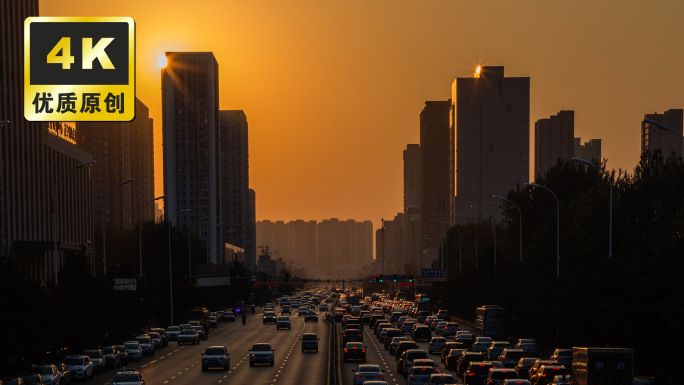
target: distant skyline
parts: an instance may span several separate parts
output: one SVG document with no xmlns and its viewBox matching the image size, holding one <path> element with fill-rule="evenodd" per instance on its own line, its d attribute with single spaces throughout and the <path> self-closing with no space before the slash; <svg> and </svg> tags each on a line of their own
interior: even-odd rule
<svg viewBox="0 0 684 385">
<path fill-rule="evenodd" d="M 381 217 L 391 218 L 403 209 L 403 151 L 408 143 L 419 143 L 419 114 L 426 100 L 448 100 L 454 78 L 470 76 L 478 65 L 506 66 L 506 76 L 531 77 L 530 140 L 533 144 L 534 122 L 563 110 L 575 110 L 575 135 L 585 141 L 600 137 L 609 168 L 632 170 L 640 157 L 640 123 L 644 115 L 683 107 L 684 24 L 680 23 L 684 2 L 677 0 L 651 2 L 615 0 L 534 1 L 440 0 L 420 3 L 406 0 L 351 1 L 332 3 L 309 0 L 287 2 L 206 0 L 198 4 L 179 0 L 84 3 L 80 0 L 41 1 L 40 16 L 130 16 L 136 21 L 137 69 L 137 97 L 150 108 L 150 118 L 154 118 L 156 195 L 163 191 L 160 59 L 166 51 L 213 51 L 219 64 L 220 109 L 244 109 L 250 124 L 250 185 L 258 195 L 256 219 L 284 220 L 338 218 L 371 219 L 378 229 Z M 534 146 L 530 146 L 530 170 L 534 170 Z"/>
</svg>

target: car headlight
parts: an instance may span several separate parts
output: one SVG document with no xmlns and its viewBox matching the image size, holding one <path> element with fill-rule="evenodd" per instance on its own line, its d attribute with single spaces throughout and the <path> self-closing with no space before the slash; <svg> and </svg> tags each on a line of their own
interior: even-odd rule
<svg viewBox="0 0 684 385">
<path fill-rule="evenodd" d="M 251 357 L 255 357 L 255 354 L 250 354 Z"/>
</svg>

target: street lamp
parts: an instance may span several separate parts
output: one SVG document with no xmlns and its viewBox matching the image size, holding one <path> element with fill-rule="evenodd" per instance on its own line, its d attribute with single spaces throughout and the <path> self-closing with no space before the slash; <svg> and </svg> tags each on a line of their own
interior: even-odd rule
<svg viewBox="0 0 684 385">
<path fill-rule="evenodd" d="M 146 205 L 157 200 L 166 198 L 166 194 L 161 196 L 157 197 L 148 201 L 144 204 L 143 205 L 140 211 L 139 220 L 139 232 L 140 254 L 140 259 L 139 263 L 140 267 L 140 277 L 141 279 L 143 275 L 142 270 L 142 239 L 141 232 L 142 220 L 142 216 L 144 209 Z"/>
<path fill-rule="evenodd" d="M 210 216 L 205 216 L 200 218 L 199 218 L 191 223 L 191 225 L 188 229 L 188 249 L 189 269 L 189 276 L 192 277 L 192 270 L 191 265 L 192 267 L 191 256 L 191 244 L 190 246 L 191 238 L 191 232 L 192 226 L 196 223 L 202 220 L 210 218 L 208 217 Z"/>
<path fill-rule="evenodd" d="M 572 160 L 584 164 L 588 166 L 597 168 L 601 170 L 605 174 L 608 176 L 609 185 L 610 187 L 610 198 L 609 221 L 609 258 L 613 257 L 612 256 L 612 202 L 613 198 L 612 187 L 613 189 L 612 181 L 610 175 L 606 172 L 605 168 L 600 167 L 600 166 L 586 160 L 575 157 L 573 157 Z"/>
<path fill-rule="evenodd" d="M 559 233 L 559 202 L 557 197 L 553 191 L 546 187 L 537 184 L 525 183 L 524 186 L 528 186 L 541 188 L 546 190 L 550 192 L 554 197 L 556 199 L 557 207 L 557 279 L 559 276 L 559 259 L 560 261 L 559 252 L 559 242 L 560 238 Z"/>
<path fill-rule="evenodd" d="M 490 215 L 491 218 L 493 223 L 494 245 L 494 266 L 496 267 L 497 258 L 496 257 L 496 223 L 494 218 L 492 214 L 486 210 L 476 206 L 471 205 L 471 207 L 484 212 Z"/>
<path fill-rule="evenodd" d="M 103 198 L 102 207 L 102 224 L 103 246 L 103 257 L 104 275 L 106 278 L 106 240 L 105 219 L 105 202 L 108 197 L 113 189 L 120 186 L 127 184 L 134 181 L 134 179 L 128 179 L 110 188 Z"/>
<path fill-rule="evenodd" d="M 54 245 L 53 266 L 55 281 L 55 288 L 58 284 L 58 270 L 59 260 L 57 248 L 57 185 L 62 176 L 68 171 L 83 167 L 95 163 L 94 159 L 93 161 L 90 161 L 82 163 L 67 169 L 62 172 L 55 181 L 53 185 L 53 227 Z M 10 124 L 7 120 L 5 124 Z"/>
<path fill-rule="evenodd" d="M 681 134 L 676 131 L 673 130 L 662 124 L 652 120 L 646 119 L 644 119 L 643 122 L 651 125 L 655 126 L 655 127 L 663 130 L 672 132 L 680 136 L 680 137 L 684 138 L 684 135 Z"/>
<path fill-rule="evenodd" d="M 173 313 L 173 298 L 172 275 L 172 265 L 171 242 L 171 220 L 170 216 L 167 216 L 168 236 L 169 267 L 170 287 L 170 294 L 171 316 L 171 325 L 175 324 L 174 323 Z M 176 218 L 180 213 L 190 212 L 194 209 L 185 209 L 180 211 L 176 214 Z M 170 207 L 168 200 L 165 203 L 165 208 Z"/>
<path fill-rule="evenodd" d="M 514 205 L 519 212 L 519 224 L 520 250 L 520 261 L 521 263 L 523 259 L 522 256 L 522 221 L 521 212 L 518 206 L 512 201 L 506 198 L 497 195 L 493 195 L 493 198 L 500 199 L 500 200 L 508 202 Z"/>
</svg>

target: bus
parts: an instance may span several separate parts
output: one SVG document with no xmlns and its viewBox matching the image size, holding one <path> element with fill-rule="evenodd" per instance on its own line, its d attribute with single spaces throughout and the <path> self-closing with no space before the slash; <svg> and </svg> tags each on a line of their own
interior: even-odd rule
<svg viewBox="0 0 684 385">
<path fill-rule="evenodd" d="M 428 295 L 426 294 L 416 294 L 415 297 L 414 304 L 417 308 L 417 311 L 427 311 L 432 312 L 432 307 L 430 299 Z"/>
<path fill-rule="evenodd" d="M 476 331 L 478 336 L 489 337 L 495 340 L 499 339 L 504 341 L 507 337 L 507 332 L 506 309 L 496 305 L 486 305 L 476 309 Z"/>
<path fill-rule="evenodd" d="M 209 321 L 209 314 L 208 310 L 202 307 L 195 307 L 188 311 L 186 314 L 187 321 L 199 321 L 200 325 L 203 327 L 205 335 L 208 337 L 210 328 Z"/>
</svg>

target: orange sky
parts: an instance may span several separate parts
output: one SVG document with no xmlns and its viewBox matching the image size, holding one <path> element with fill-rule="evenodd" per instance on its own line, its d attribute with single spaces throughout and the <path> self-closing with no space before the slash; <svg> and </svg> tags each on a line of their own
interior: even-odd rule
<svg viewBox="0 0 684 385">
<path fill-rule="evenodd" d="M 219 63 L 221 109 L 244 109 L 250 125 L 250 183 L 257 193 L 257 219 L 281 220 L 337 218 L 371 219 L 377 229 L 381 216 L 391 219 L 402 207 L 403 186 L 402 151 L 408 143 L 419 143 L 419 114 L 426 100 L 448 100 L 454 78 L 471 76 L 477 64 L 506 66 L 506 76 L 531 76 L 531 124 L 562 109 L 575 109 L 575 136 L 603 139 L 603 155 L 611 168 L 634 168 L 640 152 L 640 122 L 645 114 L 684 107 L 684 23 L 684 0 L 599 0 L 301 0 L 197 0 L 119 0 L 115 1 L 41 0 L 41 16 L 131 16 L 137 23 L 137 95 L 149 108 L 155 123 L 156 193 L 162 194 L 161 105 L 159 59 L 165 51 L 213 51 Z"/>
</svg>

